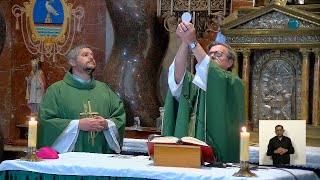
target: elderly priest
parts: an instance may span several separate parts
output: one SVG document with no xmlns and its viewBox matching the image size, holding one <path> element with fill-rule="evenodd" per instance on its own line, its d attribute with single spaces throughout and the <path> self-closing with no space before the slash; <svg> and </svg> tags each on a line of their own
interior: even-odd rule
<svg viewBox="0 0 320 180">
<path fill-rule="evenodd" d="M 49 146 L 61 153 L 73 151 L 80 152 L 109 153 L 120 153 L 123 140 L 125 125 L 125 112 L 123 102 L 111 90 L 105 83 L 95 80 L 92 74 L 96 67 L 96 63 L 91 49 L 86 45 L 79 45 L 69 52 L 68 57 L 68 62 L 72 68 L 65 74 L 64 79 L 53 84 L 48 88 L 40 105 L 37 148 Z"/>
<path fill-rule="evenodd" d="M 204 141 L 212 147 L 217 161 L 222 162 L 239 162 L 240 137 L 240 126 L 245 125 L 245 101 L 244 86 L 242 80 L 236 75 L 226 70 L 232 68 L 235 57 L 235 52 L 227 45 L 223 43 L 214 43 L 210 45 L 208 55 L 197 41 L 195 28 L 192 23 L 182 22 L 177 27 L 176 33 L 180 38 L 182 42 L 175 57 L 173 64 L 169 67 L 169 76 L 168 81 L 170 89 L 165 102 L 165 112 L 163 130 L 163 135 L 168 136 L 175 136 L 179 138 L 186 136 L 191 136 Z M 185 67 L 187 62 L 189 49 L 192 51 L 198 63 L 196 66 L 196 74 L 194 75 L 186 71 Z"/>
</svg>

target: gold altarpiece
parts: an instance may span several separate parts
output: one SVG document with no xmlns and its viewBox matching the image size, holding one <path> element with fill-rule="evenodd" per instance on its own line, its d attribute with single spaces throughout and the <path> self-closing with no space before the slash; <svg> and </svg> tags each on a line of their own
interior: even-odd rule
<svg viewBox="0 0 320 180">
<path fill-rule="evenodd" d="M 280 120 L 300 119 L 305 120 L 311 127 L 320 126 L 319 108 L 319 84 L 320 28 L 320 16 L 316 13 L 301 9 L 319 9 L 320 5 L 290 6 L 272 4 L 264 7 L 244 7 L 236 11 L 224 20 L 221 24 L 222 32 L 226 37 L 226 42 L 238 52 L 238 59 L 236 60 L 233 72 L 239 75 L 244 80 L 246 96 L 246 108 L 247 124 L 254 129 L 259 128 L 259 120 L 266 119 Z"/>
</svg>

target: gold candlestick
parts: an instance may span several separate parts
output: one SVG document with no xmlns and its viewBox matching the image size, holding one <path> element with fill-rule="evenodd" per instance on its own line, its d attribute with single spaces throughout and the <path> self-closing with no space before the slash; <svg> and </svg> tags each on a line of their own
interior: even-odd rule
<svg viewBox="0 0 320 180">
<path fill-rule="evenodd" d="M 257 175 L 256 174 L 251 172 L 249 168 L 249 161 L 240 161 L 240 170 L 237 172 L 233 174 L 233 176 L 240 177 L 257 177 Z"/>
<path fill-rule="evenodd" d="M 42 161 L 42 158 L 40 158 L 35 155 L 36 151 L 36 147 L 28 147 L 27 150 L 27 155 L 23 157 L 20 158 L 20 160 L 25 161 L 37 162 Z"/>
</svg>

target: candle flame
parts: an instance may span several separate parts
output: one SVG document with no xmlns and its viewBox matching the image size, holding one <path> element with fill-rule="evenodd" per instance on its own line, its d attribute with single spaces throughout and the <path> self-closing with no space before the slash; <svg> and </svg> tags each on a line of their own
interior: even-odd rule
<svg viewBox="0 0 320 180">
<path fill-rule="evenodd" d="M 242 128 L 242 132 L 246 133 L 244 132 L 246 132 L 246 127 L 244 125 Z"/>
<path fill-rule="evenodd" d="M 35 121 L 35 119 L 36 118 L 32 117 L 31 116 L 30 121 Z"/>
</svg>

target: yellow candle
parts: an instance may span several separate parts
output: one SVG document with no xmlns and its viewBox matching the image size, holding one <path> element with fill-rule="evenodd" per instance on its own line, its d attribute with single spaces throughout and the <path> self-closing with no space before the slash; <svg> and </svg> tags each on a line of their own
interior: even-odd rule
<svg viewBox="0 0 320 180">
<path fill-rule="evenodd" d="M 250 133 L 248 132 L 246 132 L 246 127 L 242 127 L 242 131 L 240 135 L 240 161 L 249 161 L 249 145 Z"/>
<path fill-rule="evenodd" d="M 37 122 L 34 117 L 31 117 L 31 118 L 28 124 L 28 147 L 36 147 L 37 135 Z"/>
</svg>

